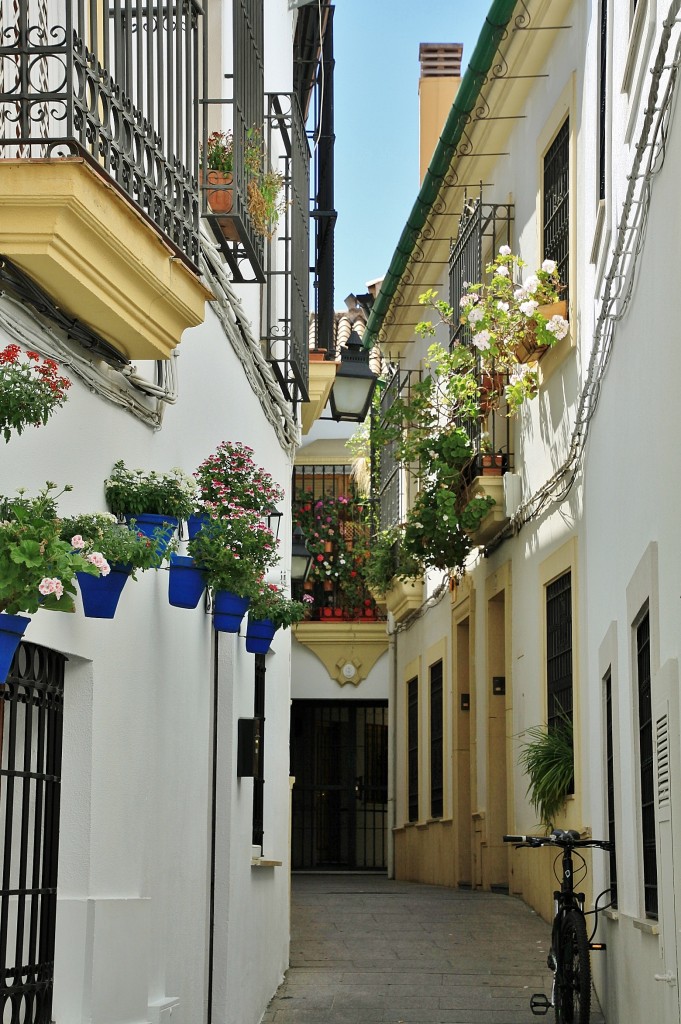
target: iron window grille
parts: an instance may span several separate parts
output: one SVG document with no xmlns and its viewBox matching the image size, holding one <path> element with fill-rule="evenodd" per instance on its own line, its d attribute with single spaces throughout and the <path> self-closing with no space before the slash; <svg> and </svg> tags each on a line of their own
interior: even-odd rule
<svg viewBox="0 0 681 1024">
<path fill-rule="evenodd" d="M 418 720 L 418 679 L 416 676 L 407 682 L 407 753 L 408 787 L 407 797 L 408 807 L 408 821 L 417 821 L 419 814 L 418 771 L 419 749 Z"/>
<path fill-rule="evenodd" d="M 638 702 L 639 760 L 641 796 L 641 836 L 643 856 L 644 905 L 646 918 L 658 919 L 657 859 L 655 831 L 654 757 L 651 691 L 650 630 L 650 618 L 647 610 L 636 627 L 636 647 Z"/>
<path fill-rule="evenodd" d="M 374 486 L 378 509 L 378 525 L 382 531 L 402 523 L 405 519 L 408 508 L 408 500 L 406 475 L 397 455 L 398 441 L 390 441 L 382 446 L 380 452 L 372 452 L 372 465 L 378 463 L 378 471 L 374 475 Z M 378 413 L 379 421 L 382 426 L 390 409 L 398 399 L 409 400 L 409 390 L 413 374 L 398 367 L 382 392 Z"/>
<path fill-rule="evenodd" d="M 444 770 L 443 759 L 444 753 L 443 744 L 444 732 L 443 709 L 443 664 L 441 660 L 430 666 L 430 813 L 432 818 L 440 818 L 443 814 L 443 788 Z"/>
<path fill-rule="evenodd" d="M 105 6 L 98 0 L 58 0 L 50 4 L 34 0 L 15 0 L 14 5 L 5 5 L 0 40 L 0 154 L 1 158 L 50 159 L 74 156 L 84 157 L 95 170 L 107 177 L 195 268 L 199 264 L 198 141 L 197 113 L 200 3 L 195 0 L 178 0 L 172 8 L 158 0 L 114 0 Z"/>
<path fill-rule="evenodd" d="M 567 299 L 569 283 L 569 147 L 570 140 L 569 118 L 566 119 L 544 157 L 543 170 L 543 257 L 553 259 L 556 263 L 561 282 L 565 287 L 562 297 Z"/>
<path fill-rule="evenodd" d="M 309 267 L 309 225 L 310 155 L 300 106 L 295 94 L 269 94 L 268 99 L 268 152 L 272 151 L 273 135 L 278 134 L 283 145 L 282 170 L 286 203 L 283 218 L 283 231 L 279 232 L 276 242 L 270 242 L 267 266 L 266 313 L 266 354 L 287 400 L 309 401 L 308 323 Z M 276 254 L 271 251 L 276 246 Z"/>
<path fill-rule="evenodd" d="M 548 700 L 548 729 L 556 728 L 565 716 L 572 722 L 573 704 L 572 642 L 572 602 L 571 572 L 568 571 L 546 586 L 547 670 Z"/>
<path fill-rule="evenodd" d="M 607 36 L 608 10 L 608 0 L 601 0 L 600 17 L 600 41 L 599 94 L 599 151 L 598 162 L 599 184 L 599 199 L 604 201 L 606 190 L 607 124 L 607 85 L 608 63 Z"/>
<path fill-rule="evenodd" d="M 612 906 L 617 907 L 617 865 L 615 843 L 616 834 L 615 823 L 615 796 L 614 781 L 615 775 L 613 733 L 612 684 L 611 671 L 609 669 L 604 680 L 605 695 L 606 769 L 606 789 L 608 832 L 608 839 L 613 845 L 609 855 L 609 876 Z"/>
<path fill-rule="evenodd" d="M 51 1019 L 55 942 L 65 656 L 34 644 L 20 644 L 5 686 L 0 688 L 0 819 L 3 823 L 3 858 L 0 894 L 0 1020 L 33 1024 L 47 1024 Z"/>
</svg>

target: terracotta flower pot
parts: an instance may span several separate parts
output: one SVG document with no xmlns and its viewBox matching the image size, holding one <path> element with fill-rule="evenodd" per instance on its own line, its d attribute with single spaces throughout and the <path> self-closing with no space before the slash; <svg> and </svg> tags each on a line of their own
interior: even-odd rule
<svg viewBox="0 0 681 1024">
<path fill-rule="evenodd" d="M 503 465 L 503 455 L 499 453 L 495 454 L 491 453 L 482 454 L 481 463 L 482 461 L 482 471 L 483 475 L 493 475 L 498 476 L 502 475 Z"/>
<path fill-rule="evenodd" d="M 538 345 L 536 341 L 536 332 L 534 324 L 530 321 L 524 338 L 515 346 L 514 353 L 518 363 L 537 362 L 550 347 L 545 345 Z M 536 311 L 547 320 L 557 315 L 567 318 L 567 303 L 564 299 L 551 304 L 539 306 Z"/>
<path fill-rule="evenodd" d="M 225 237 L 232 241 L 238 241 L 239 237 L 234 220 L 230 217 L 233 207 L 233 175 L 215 170 L 208 170 L 206 177 L 206 189 L 208 205 L 212 213 L 216 215 L 220 229 Z"/>
</svg>

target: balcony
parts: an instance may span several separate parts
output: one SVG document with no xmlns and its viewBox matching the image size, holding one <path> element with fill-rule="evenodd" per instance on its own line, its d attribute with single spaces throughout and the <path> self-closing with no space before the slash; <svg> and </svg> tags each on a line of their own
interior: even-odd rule
<svg viewBox="0 0 681 1024">
<path fill-rule="evenodd" d="M 198 133 L 196 115 L 199 5 L 192 0 L 180 0 L 171 19 L 162 3 L 141 5 L 133 0 L 117 0 L 111 7 L 65 0 L 43 5 L 31 0 L 19 0 L 4 14 L 0 54 L 0 252 L 50 296 L 54 302 L 127 359 L 168 358 L 185 328 L 202 322 L 208 292 L 199 279 Z"/>
</svg>

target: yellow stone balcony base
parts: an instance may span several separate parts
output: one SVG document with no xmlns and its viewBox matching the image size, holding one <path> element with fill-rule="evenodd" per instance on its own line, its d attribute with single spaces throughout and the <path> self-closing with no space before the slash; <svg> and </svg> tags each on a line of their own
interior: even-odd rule
<svg viewBox="0 0 681 1024">
<path fill-rule="evenodd" d="M 80 156 L 55 159 L 0 159 L 0 252 L 42 287 L 66 313 L 82 321 L 128 359 L 166 359 L 179 343 L 184 329 L 203 322 L 206 301 L 214 297 L 197 276 L 173 251 L 159 233 L 115 186 Z"/>
<path fill-rule="evenodd" d="M 475 478 L 471 490 L 471 497 L 485 495 L 494 499 L 495 503 L 481 521 L 477 530 L 468 534 L 475 545 L 483 545 L 489 542 L 501 529 L 507 523 L 509 518 L 506 514 L 503 476 L 489 475 L 484 475 Z"/>
<path fill-rule="evenodd" d="M 310 400 L 301 405 L 301 429 L 303 435 L 307 434 L 315 422 L 321 416 L 329 397 L 335 379 L 337 365 L 334 361 L 321 359 L 313 359 L 311 354 L 309 365 L 309 376 L 308 391 Z"/>
<path fill-rule="evenodd" d="M 423 600 L 423 583 L 422 579 L 406 580 L 396 579 L 393 583 L 386 595 L 387 610 L 392 614 L 396 622 L 400 622 L 422 606 Z"/>
<path fill-rule="evenodd" d="M 304 621 L 292 627 L 296 640 L 309 648 L 325 666 L 330 676 L 342 686 L 349 683 L 356 686 L 365 679 L 380 657 L 389 648 L 385 621 L 359 621 L 333 620 L 328 622 L 318 622 Z"/>
</svg>

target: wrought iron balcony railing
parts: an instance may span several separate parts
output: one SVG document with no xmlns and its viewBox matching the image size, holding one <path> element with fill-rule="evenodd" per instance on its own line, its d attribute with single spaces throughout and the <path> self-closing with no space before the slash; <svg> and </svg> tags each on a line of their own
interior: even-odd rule
<svg viewBox="0 0 681 1024">
<path fill-rule="evenodd" d="M 111 180 L 195 267 L 199 262 L 198 147 L 197 113 L 200 4 L 195 0 L 177 0 L 173 5 L 157 0 L 67 0 L 16 0 L 4 5 L 0 27 L 0 158 L 45 159 L 76 155 L 84 157 Z"/>
</svg>

